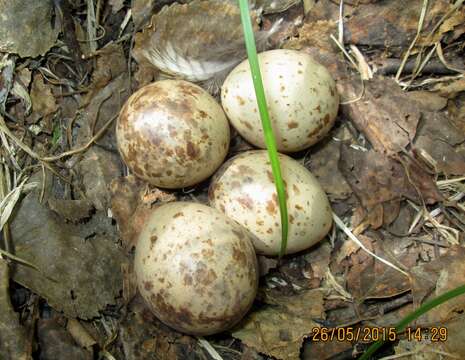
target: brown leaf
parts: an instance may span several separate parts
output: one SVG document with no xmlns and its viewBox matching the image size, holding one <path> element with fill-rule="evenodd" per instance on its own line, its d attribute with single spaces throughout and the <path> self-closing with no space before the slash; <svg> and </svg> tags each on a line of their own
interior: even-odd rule
<svg viewBox="0 0 465 360">
<path fill-rule="evenodd" d="M 327 139 L 320 143 L 310 150 L 308 162 L 306 164 L 321 184 L 325 192 L 331 201 L 346 199 L 352 192 L 352 190 L 337 166 L 340 158 L 340 141 L 335 141 L 332 137 L 328 137 Z M 338 134 L 342 134 L 343 131 L 339 131 L 332 136 L 340 137 Z"/>
<path fill-rule="evenodd" d="M 87 200 L 67 200 L 52 198 L 48 198 L 48 204 L 51 210 L 52 210 L 65 219 L 72 222 L 76 223 L 84 219 L 89 218 L 93 209 L 92 203 Z"/>
<path fill-rule="evenodd" d="M 0 18 L 0 52 L 12 53 L 16 53 L 23 57 L 35 57 L 45 54 L 54 44 L 57 38 L 58 31 L 52 27 L 53 3 L 47 0 L 37 0 L 26 4 L 21 0 L 1 0 L 2 15 Z"/>
<path fill-rule="evenodd" d="M 417 301 L 423 300 L 424 294 L 429 295 L 425 300 L 436 297 L 465 283 L 465 248 L 460 246 L 454 246 L 449 249 L 447 254 L 436 259 L 429 263 L 418 266 L 411 270 L 416 274 L 416 279 L 414 291 Z M 449 320 L 453 319 L 465 310 L 465 296 L 459 296 L 448 301 L 440 306 L 429 311 L 418 319 L 419 323 L 435 324 L 446 324 Z M 435 289 L 433 294 L 428 291 L 432 283 Z M 424 281 L 428 278 L 428 282 Z"/>
<path fill-rule="evenodd" d="M 51 115 L 55 113 L 58 109 L 55 99 L 52 92 L 50 83 L 45 84 L 42 75 L 38 72 L 34 77 L 32 82 L 30 95 L 32 102 L 32 114 L 26 119 L 30 123 L 35 123 L 41 119 Z"/>
<path fill-rule="evenodd" d="M 19 315 L 14 310 L 10 300 L 9 283 L 9 265 L 4 259 L 0 259 L 0 335 L 0 354 L 2 354 L 2 359 L 9 360 L 29 360 L 33 358 L 28 355 L 28 347 L 26 333 L 26 329 L 22 327 L 19 321 Z"/>
<path fill-rule="evenodd" d="M 347 115 L 360 132 L 363 133 L 370 142 L 375 150 L 389 154 L 393 154 L 400 151 L 410 144 L 415 135 L 418 122 L 420 118 L 420 112 L 416 103 L 413 103 L 393 80 L 385 78 L 374 78 L 366 83 L 365 94 L 363 98 L 346 106 L 342 107 L 343 112 Z M 352 85 L 348 85 L 346 91 L 346 97 L 351 98 L 356 98 L 359 94 L 359 81 Z"/>
<path fill-rule="evenodd" d="M 63 311 L 66 316 L 86 319 L 96 317 L 109 304 L 114 304 L 122 286 L 121 265 L 126 259 L 115 242 L 116 238 L 115 230 L 106 229 L 106 234 L 94 233 L 92 237 L 87 240 L 80 236 L 81 228 L 85 230 L 89 223 L 78 226 L 66 224 L 44 205 L 40 204 L 38 190 L 28 194 L 18 206 L 16 212 L 11 220 L 11 228 L 12 240 L 17 256 L 30 262 L 39 268 L 41 272 L 26 266 L 18 266 L 13 277 L 15 281 L 28 288 L 47 300 L 48 304 L 59 311 Z"/>
<path fill-rule="evenodd" d="M 119 325 L 119 338 L 122 345 L 122 349 L 125 359 L 152 360 L 156 356 L 157 359 L 164 360 L 182 359 L 191 360 L 202 358 L 204 356 L 195 339 L 187 336 L 184 336 L 172 330 L 158 320 L 150 311 L 144 303 L 141 297 L 137 296 L 132 302 L 128 308 L 127 314 L 121 321 Z"/>
<path fill-rule="evenodd" d="M 115 154 L 97 147 L 93 147 L 85 153 L 83 158 L 79 163 L 79 172 L 82 179 L 83 188 L 87 198 L 97 210 L 102 210 L 106 211 L 110 206 L 110 192 L 109 187 L 112 180 L 122 174 L 121 165 L 122 163 L 120 158 Z"/>
<path fill-rule="evenodd" d="M 71 335 L 53 318 L 49 319 L 39 319 L 37 333 L 41 351 L 41 357 L 45 359 L 56 360 L 66 359 L 87 360 L 91 360 L 93 356 L 92 352 L 86 350 L 75 344 Z"/>
<path fill-rule="evenodd" d="M 150 189 L 148 185 L 132 175 L 126 177 L 121 177 L 113 180 L 111 184 L 111 207 L 113 215 L 118 224 L 122 239 L 124 248 L 129 251 L 135 246 L 138 236 L 148 217 L 153 210 L 153 206 L 158 202 L 163 203 L 177 200 L 173 193 L 164 191 L 157 188 Z"/>
<path fill-rule="evenodd" d="M 127 61 L 122 46 L 119 44 L 110 44 L 99 50 L 95 67 L 92 76 L 92 90 L 91 94 L 95 94 L 100 89 L 106 86 L 111 81 L 115 79 L 120 75 L 127 72 Z"/>
<path fill-rule="evenodd" d="M 388 49 L 396 47 L 407 48 L 415 36 L 417 29 L 423 2 L 422 0 L 412 0 L 407 2 L 399 1 L 380 2 L 362 6 L 356 6 L 345 26 L 345 43 L 350 43 L 359 45 L 378 46 L 384 49 Z M 452 6 L 450 2 L 446 0 L 438 0 L 431 3 L 426 13 L 423 29 L 423 34 L 428 34 L 437 22 L 437 20 L 447 13 Z M 427 39 L 430 41 L 423 41 L 423 44 L 431 44 L 439 40 Z"/>
<path fill-rule="evenodd" d="M 365 209 L 369 212 L 375 210 L 377 205 L 382 204 L 383 209 L 377 208 L 378 214 L 384 214 L 385 206 L 387 211 L 396 212 L 388 214 L 381 222 L 378 218 L 373 224 L 378 226 L 392 222 L 396 217 L 399 210 L 398 203 L 405 197 L 421 204 L 420 194 L 425 202 L 429 204 L 434 203 L 442 198 L 431 176 L 411 161 L 400 158 L 402 164 L 375 151 L 360 151 L 344 145 L 341 150 L 341 155 L 339 166 L 347 181 Z"/>
<path fill-rule="evenodd" d="M 319 289 L 306 291 L 292 296 L 283 296 L 279 298 L 268 298 L 267 301 L 275 306 L 266 305 L 251 313 L 233 330 L 232 335 L 239 339 L 247 345 L 256 349 L 261 352 L 279 359 L 295 359 L 299 358 L 300 349 L 304 338 L 310 335 L 313 328 L 320 326 L 312 320 L 315 318 L 324 318 L 323 295 Z"/>
</svg>

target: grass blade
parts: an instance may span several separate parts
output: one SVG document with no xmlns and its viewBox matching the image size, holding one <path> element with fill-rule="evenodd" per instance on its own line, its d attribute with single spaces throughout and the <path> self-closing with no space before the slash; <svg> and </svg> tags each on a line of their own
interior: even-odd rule
<svg viewBox="0 0 465 360">
<path fill-rule="evenodd" d="M 281 171 L 275 139 L 269 116 L 263 84 L 259 64 L 249 10 L 248 0 L 239 0 L 240 12 L 248 58 L 251 70 L 256 97 L 266 144 L 270 160 L 278 197 L 280 211 L 282 231 L 282 239 L 280 251 L 280 257 L 284 255 L 287 247 L 288 229 L 288 219 L 285 188 L 282 177 Z"/>
<path fill-rule="evenodd" d="M 409 314 L 398 323 L 395 328 L 397 333 L 404 331 L 408 324 L 435 307 L 440 305 L 445 302 L 455 297 L 465 294 L 465 285 L 462 285 L 439 296 L 425 303 L 416 310 Z M 372 344 L 367 350 L 358 360 L 368 360 L 372 354 L 373 354 L 383 345 L 384 341 L 380 340 Z"/>
</svg>

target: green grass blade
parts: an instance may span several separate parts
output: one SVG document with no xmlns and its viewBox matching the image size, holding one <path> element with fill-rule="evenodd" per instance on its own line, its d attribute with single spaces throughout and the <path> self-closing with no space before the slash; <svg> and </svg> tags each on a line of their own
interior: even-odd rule
<svg viewBox="0 0 465 360">
<path fill-rule="evenodd" d="M 265 141 L 269 156 L 278 196 L 281 220 L 282 232 L 282 239 L 280 251 L 280 257 L 284 255 L 287 247 L 288 229 L 288 219 L 286 199 L 286 194 L 281 172 L 275 139 L 268 112 L 265 94 L 261 75 L 257 53 L 255 44 L 255 40 L 249 11 L 248 0 L 239 0 L 240 12 L 248 58 L 251 70 L 256 97 L 265 138 Z"/>
<path fill-rule="evenodd" d="M 398 333 L 404 331 L 408 324 L 435 307 L 440 305 L 445 302 L 455 297 L 465 294 L 465 285 L 462 285 L 439 296 L 425 303 L 416 310 L 409 314 L 396 325 L 396 332 Z M 372 344 L 367 350 L 358 360 L 367 360 L 385 343 L 381 340 Z"/>
</svg>

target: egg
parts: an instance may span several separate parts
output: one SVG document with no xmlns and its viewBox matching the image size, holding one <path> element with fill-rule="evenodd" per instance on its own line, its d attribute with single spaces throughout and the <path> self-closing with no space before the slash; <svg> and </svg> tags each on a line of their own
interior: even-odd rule
<svg viewBox="0 0 465 360">
<path fill-rule="evenodd" d="M 271 166 L 266 150 L 255 150 L 242 153 L 225 162 L 212 179 L 208 194 L 210 205 L 245 227 L 254 235 L 252 239 L 257 253 L 272 256 L 279 254 L 281 245 L 282 234 L 279 205 Z M 288 156 L 280 154 L 279 159 L 286 191 L 289 227 L 288 233 L 287 254 L 295 253 L 308 248 L 322 240 L 329 231 L 332 225 L 332 212 L 328 198 L 316 178 L 300 163 Z"/>
<path fill-rule="evenodd" d="M 229 124 L 221 107 L 206 91 L 194 84 L 180 80 L 163 80 L 144 86 L 131 96 L 120 111 L 116 127 L 116 135 L 118 148 L 123 160 L 130 170 L 138 177 L 156 186 L 173 189 L 194 185 L 208 178 L 222 163 L 228 151 L 230 138 Z"/>
<path fill-rule="evenodd" d="M 218 211 L 206 205 L 190 202 L 171 202 L 155 208 L 148 218 L 140 233 L 136 248 L 135 259 L 135 271 L 139 291 L 156 317 L 169 326 L 181 332 L 194 335 L 207 335 L 223 331 L 233 326 L 244 316 L 251 306 L 256 295 L 259 275 L 256 256 L 251 240 L 251 233 Z"/>
<path fill-rule="evenodd" d="M 268 109 L 279 152 L 295 152 L 303 150 L 316 143 L 326 135 L 334 123 L 338 112 L 339 98 L 334 81 L 326 68 L 314 60 L 306 53 L 293 50 L 278 49 L 264 52 L 258 55 Z M 221 89 L 221 100 L 223 108 L 232 124 L 242 137 L 252 144 L 260 148 L 266 148 L 248 59 L 235 67 L 227 77 Z"/>
</svg>

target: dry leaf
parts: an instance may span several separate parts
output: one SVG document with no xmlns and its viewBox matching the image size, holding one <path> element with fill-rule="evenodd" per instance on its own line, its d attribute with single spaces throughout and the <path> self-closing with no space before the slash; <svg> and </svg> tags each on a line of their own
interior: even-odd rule
<svg viewBox="0 0 465 360">
<path fill-rule="evenodd" d="M 121 265 L 126 260 L 116 243 L 116 235 L 109 233 L 104 234 L 99 233 L 86 240 L 79 235 L 81 227 L 86 229 L 90 224 L 83 224 L 79 227 L 65 223 L 38 201 L 39 194 L 37 190 L 28 194 L 18 206 L 16 212 L 10 222 L 12 239 L 17 256 L 31 262 L 39 268 L 41 272 L 26 266 L 18 266 L 13 277 L 15 281 L 28 288 L 47 300 L 48 304 L 59 311 L 63 311 L 66 316 L 86 319 L 96 317 L 109 304 L 114 304 L 122 286 Z"/>
<path fill-rule="evenodd" d="M 311 290 L 289 297 L 283 297 L 279 299 L 266 299 L 274 306 L 266 305 L 252 312 L 233 330 L 232 335 L 242 341 L 248 346 L 252 347 L 265 354 L 281 359 L 295 359 L 299 358 L 300 348 L 305 337 L 309 336 L 314 328 L 320 326 L 312 319 L 319 318 L 324 318 L 323 297 L 321 290 Z"/>
</svg>

